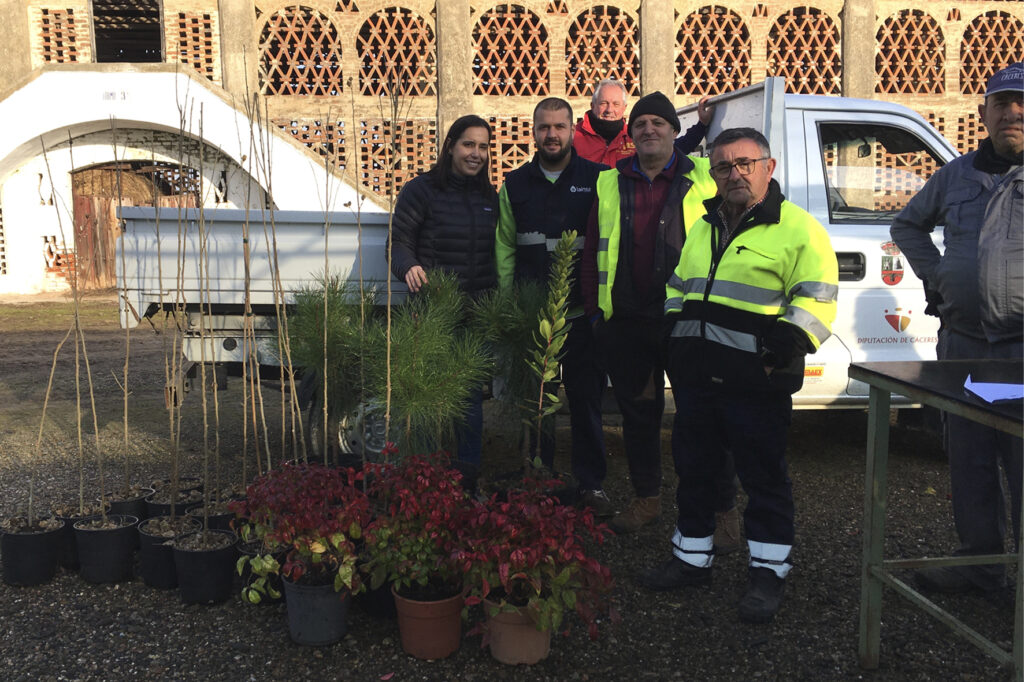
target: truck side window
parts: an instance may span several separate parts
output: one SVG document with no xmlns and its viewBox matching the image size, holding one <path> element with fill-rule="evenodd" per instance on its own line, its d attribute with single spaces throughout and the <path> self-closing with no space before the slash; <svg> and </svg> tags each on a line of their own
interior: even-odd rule
<svg viewBox="0 0 1024 682">
<path fill-rule="evenodd" d="M 889 223 L 943 163 L 915 134 L 897 127 L 874 123 L 820 123 L 818 127 L 827 192 L 831 223 Z"/>
</svg>

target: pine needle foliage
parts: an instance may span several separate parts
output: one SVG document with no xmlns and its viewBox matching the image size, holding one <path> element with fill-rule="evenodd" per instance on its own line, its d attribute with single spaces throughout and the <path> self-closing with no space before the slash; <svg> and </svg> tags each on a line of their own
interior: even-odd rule
<svg viewBox="0 0 1024 682">
<path fill-rule="evenodd" d="M 294 292 L 294 309 L 289 318 L 289 336 L 293 363 L 315 374 L 318 387 L 326 380 L 327 387 L 328 412 L 332 419 L 340 419 L 354 413 L 365 398 L 363 361 L 375 352 L 371 347 L 375 318 L 369 318 L 365 329 L 361 322 L 360 289 L 358 283 L 346 280 L 339 274 L 333 273 L 326 277 L 319 275 L 313 284 Z M 364 294 L 364 310 L 374 311 L 375 291 L 369 289 Z M 326 300 L 327 363 L 324 357 L 325 296 Z M 316 395 L 322 395 L 322 388 L 316 391 Z"/>
<path fill-rule="evenodd" d="M 452 445 L 459 425 L 464 420 L 471 394 L 488 378 L 492 365 L 484 334 L 469 323 L 470 301 L 459 289 L 457 278 L 453 274 L 442 271 L 429 271 L 429 284 L 392 311 L 391 330 L 391 396 L 392 414 L 390 439 L 399 444 L 401 453 L 425 452 Z M 374 395 L 384 396 L 387 379 L 383 353 L 373 353 L 370 386 Z M 383 347 L 385 330 L 378 326 L 374 343 Z"/>
</svg>

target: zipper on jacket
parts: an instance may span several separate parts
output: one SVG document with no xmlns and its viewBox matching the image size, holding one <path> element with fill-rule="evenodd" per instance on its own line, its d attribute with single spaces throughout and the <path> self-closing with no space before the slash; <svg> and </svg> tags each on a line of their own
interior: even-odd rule
<svg viewBox="0 0 1024 682">
<path fill-rule="evenodd" d="M 738 255 L 745 250 L 772 261 L 776 260 L 775 257 L 764 253 L 756 249 L 754 249 L 745 245 L 741 245 L 736 247 L 736 254 Z"/>
</svg>

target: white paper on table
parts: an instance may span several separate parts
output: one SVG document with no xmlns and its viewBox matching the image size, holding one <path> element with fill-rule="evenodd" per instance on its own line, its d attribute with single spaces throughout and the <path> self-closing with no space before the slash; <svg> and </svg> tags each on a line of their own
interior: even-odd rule
<svg viewBox="0 0 1024 682">
<path fill-rule="evenodd" d="M 985 401 L 991 403 L 998 401 L 1009 400 L 1014 400 L 1024 398 L 1024 384 L 1004 383 L 974 382 L 970 373 L 965 382 L 965 389 Z"/>
</svg>

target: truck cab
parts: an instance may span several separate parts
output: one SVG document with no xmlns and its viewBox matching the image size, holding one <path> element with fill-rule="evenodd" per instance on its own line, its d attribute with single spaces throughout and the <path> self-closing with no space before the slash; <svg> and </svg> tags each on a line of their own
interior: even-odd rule
<svg viewBox="0 0 1024 682">
<path fill-rule="evenodd" d="M 706 139 L 709 143 L 724 129 L 745 126 L 760 130 L 769 141 L 773 157 L 779 161 L 774 175 L 786 197 L 809 212 L 828 230 L 838 260 L 840 286 L 837 317 L 830 337 L 816 353 L 807 357 L 803 389 L 794 396 L 794 406 L 816 408 L 861 407 L 867 403 L 868 386 L 846 376 L 850 362 L 934 359 L 939 319 L 924 315 L 925 302 L 923 287 L 888 234 L 892 220 L 937 169 L 958 155 L 952 146 L 916 112 L 895 103 L 837 97 L 786 94 L 784 78 L 769 78 L 765 82 L 711 99 L 716 108 Z M 678 110 L 682 131 L 696 121 L 696 104 Z"/>
</svg>

